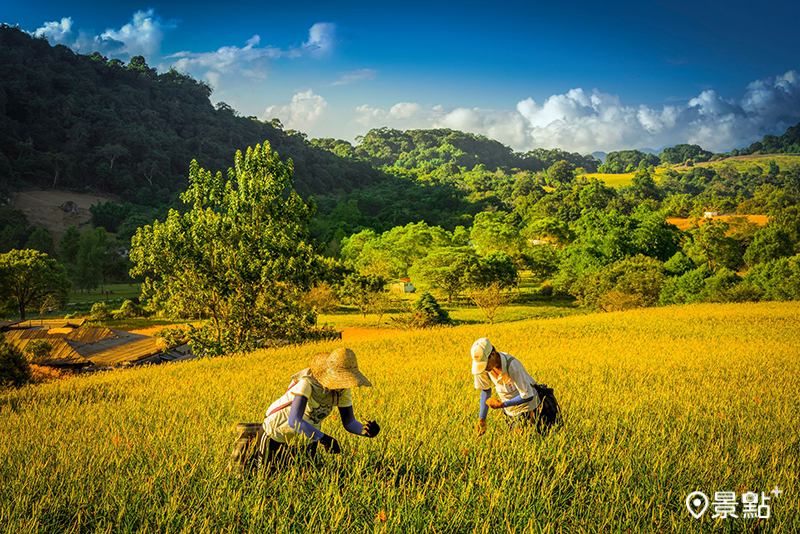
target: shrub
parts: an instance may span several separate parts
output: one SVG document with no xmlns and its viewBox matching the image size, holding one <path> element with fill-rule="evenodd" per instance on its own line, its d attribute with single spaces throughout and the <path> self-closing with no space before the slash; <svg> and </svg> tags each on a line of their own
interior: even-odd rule
<svg viewBox="0 0 800 534">
<path fill-rule="evenodd" d="M 314 308 L 321 313 L 331 313 L 335 312 L 339 304 L 338 296 L 336 292 L 328 282 L 323 281 L 313 287 L 304 295 L 302 303 L 309 308 Z"/>
<path fill-rule="evenodd" d="M 549 282 L 545 282 L 541 284 L 540 290 L 539 292 L 541 296 L 550 297 L 552 296 L 554 292 L 554 288 L 552 284 Z"/>
<path fill-rule="evenodd" d="M 763 294 L 765 299 L 781 301 L 788 300 L 800 300 L 800 253 L 790 258 L 783 258 L 756 265 L 750 269 L 745 277 L 745 281 L 748 285 L 758 288 Z"/>
<path fill-rule="evenodd" d="M 404 327 L 411 328 L 421 328 L 453 324 L 447 311 L 442 309 L 435 297 L 426 291 L 422 293 L 411 309 L 410 313 L 400 318 L 396 318 L 395 322 Z"/>
<path fill-rule="evenodd" d="M 122 304 L 119 310 L 120 317 L 127 318 L 133 318 L 142 316 L 142 311 L 141 307 L 136 304 L 131 300 L 125 300 Z"/>
<path fill-rule="evenodd" d="M 44 359 L 49 355 L 52 349 L 52 345 L 46 341 L 41 339 L 30 341 L 26 346 L 23 351 L 26 356 L 30 359 L 36 361 Z"/>
<path fill-rule="evenodd" d="M 4 336 L 0 333 L 0 387 L 18 387 L 23 385 L 29 381 L 31 377 L 30 367 L 22 352 L 18 348 L 11 344 L 6 342 Z"/>
<path fill-rule="evenodd" d="M 105 302 L 97 302 L 92 305 L 90 313 L 91 319 L 94 321 L 102 321 L 111 318 L 111 315 Z"/>
</svg>

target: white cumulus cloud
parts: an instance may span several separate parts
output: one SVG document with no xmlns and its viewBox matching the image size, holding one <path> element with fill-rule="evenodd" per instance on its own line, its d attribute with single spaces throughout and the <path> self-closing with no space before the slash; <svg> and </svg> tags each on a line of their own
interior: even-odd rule
<svg viewBox="0 0 800 534">
<path fill-rule="evenodd" d="M 557 148 L 584 153 L 639 148 L 657 149 L 681 143 L 694 143 L 713 151 L 723 151 L 748 145 L 767 133 L 782 133 L 787 127 L 800 121 L 800 75 L 794 70 L 781 75 L 757 80 L 748 85 L 740 99 L 725 99 L 712 90 L 706 90 L 682 105 L 673 104 L 653 107 L 623 103 L 617 95 L 575 88 L 564 94 L 553 95 L 538 103 L 530 98 L 519 101 L 514 110 L 497 110 L 458 108 L 447 110 L 440 106 L 424 106 L 418 103 L 402 102 L 394 105 L 387 111 L 364 104 L 356 109 L 356 121 L 366 127 L 385 126 L 404 129 L 445 127 L 485 135 L 522 151 L 538 147 Z"/>
<path fill-rule="evenodd" d="M 65 44 L 69 43 L 72 36 L 72 26 L 73 22 L 71 17 L 64 17 L 59 21 L 47 22 L 41 27 L 35 30 L 32 34 L 36 37 L 46 37 L 51 44 Z"/>
<path fill-rule="evenodd" d="M 118 30 L 108 29 L 100 35 L 100 40 L 111 40 L 123 43 L 125 52 L 132 56 L 137 55 L 150 56 L 159 52 L 164 33 L 164 30 L 174 28 L 174 23 L 165 23 L 155 13 L 153 7 L 145 11 L 136 11 L 130 23 L 124 25 Z"/>
<path fill-rule="evenodd" d="M 336 42 L 335 38 L 336 28 L 335 23 L 323 22 L 313 24 L 309 31 L 309 38 L 303 45 L 303 50 L 316 56 L 323 56 L 329 54 L 332 50 Z"/>
<path fill-rule="evenodd" d="M 65 44 L 77 52 L 85 54 L 97 51 L 104 55 L 129 56 L 141 55 L 151 56 L 159 52 L 164 32 L 175 27 L 174 22 L 165 22 L 155 12 L 152 7 L 144 11 L 135 12 L 130 22 L 117 29 L 109 28 L 99 35 L 91 31 L 85 30 L 79 30 L 77 36 L 73 33 L 73 21 L 71 17 L 62 18 L 61 21 L 46 22 L 43 26 L 34 31 L 33 35 L 38 37 L 45 36 L 51 43 L 60 44 Z"/>
<path fill-rule="evenodd" d="M 312 90 L 308 90 L 302 92 L 296 93 L 289 104 L 283 105 L 275 105 L 267 107 L 262 115 L 261 120 L 267 121 L 277 117 L 286 128 L 293 129 L 305 132 L 322 118 L 328 102 L 320 95 L 314 94 Z"/>
</svg>

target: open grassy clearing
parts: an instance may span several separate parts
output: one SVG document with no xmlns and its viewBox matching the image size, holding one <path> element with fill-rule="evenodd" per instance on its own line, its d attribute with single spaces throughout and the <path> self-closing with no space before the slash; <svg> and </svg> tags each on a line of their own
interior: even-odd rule
<svg viewBox="0 0 800 534">
<path fill-rule="evenodd" d="M 315 351 L 329 351 L 337 344 L 323 343 L 259 351 L 253 354 L 98 374 L 0 394 L 0 473 L 0 522 L 6 532 L 322 532 L 326 531 L 457 532 L 670 532 L 751 532 L 758 520 L 690 518 L 683 501 L 691 491 L 765 491 L 778 485 L 785 493 L 771 502 L 773 517 L 760 523 L 759 532 L 796 532 L 800 527 L 798 476 L 800 465 L 800 338 L 800 303 L 693 305 L 509 323 L 402 332 L 386 338 L 350 342 L 374 388 L 354 391 L 356 416 L 380 421 L 384 431 L 373 441 L 346 435 L 334 415 L 322 427 L 342 441 L 341 457 L 319 456 L 317 465 L 304 464 L 275 476 L 241 480 L 229 477 L 224 469 L 235 422 L 260 420 L 265 410 Z M 507 436 L 497 412 L 489 415 L 490 434 L 477 439 L 472 432 L 478 404 L 469 373 L 470 342 L 483 335 L 522 360 L 534 377 L 553 386 L 568 418 L 565 428 L 548 438 Z"/>
<path fill-rule="evenodd" d="M 606 186 L 616 188 L 631 185 L 634 175 L 635 177 L 636 172 L 618 174 L 614 173 L 592 173 L 584 175 L 588 178 L 596 178 L 604 182 Z M 653 176 L 654 180 L 658 182 L 666 169 L 659 167 L 657 167 Z"/>
<path fill-rule="evenodd" d="M 120 303 L 126 299 L 139 298 L 140 294 L 140 284 L 130 283 L 132 284 L 123 283 L 118 284 L 108 284 L 104 286 L 107 293 L 99 288 L 89 291 L 73 290 L 69 293 L 68 302 L 73 303 L 83 303 L 106 302 L 112 305 L 117 302 Z"/>
</svg>

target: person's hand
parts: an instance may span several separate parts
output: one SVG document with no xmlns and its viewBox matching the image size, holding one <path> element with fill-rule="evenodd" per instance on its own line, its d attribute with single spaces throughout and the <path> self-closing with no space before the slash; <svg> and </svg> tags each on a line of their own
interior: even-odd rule
<svg viewBox="0 0 800 534">
<path fill-rule="evenodd" d="M 481 436 L 485 434 L 487 428 L 485 419 L 479 419 L 477 424 L 476 427 L 476 432 L 478 436 Z"/>
<path fill-rule="evenodd" d="M 376 421 L 369 420 L 363 425 L 362 434 L 366 437 L 371 438 L 377 436 L 380 431 L 380 427 Z"/>
<path fill-rule="evenodd" d="M 491 398 L 486 401 L 487 406 L 488 406 L 493 409 L 499 409 L 503 407 L 503 402 L 499 400 L 494 398 Z"/>
<path fill-rule="evenodd" d="M 341 451 L 340 445 L 336 439 L 326 434 L 324 437 L 319 440 L 324 447 L 327 452 L 331 454 L 339 454 Z"/>
</svg>

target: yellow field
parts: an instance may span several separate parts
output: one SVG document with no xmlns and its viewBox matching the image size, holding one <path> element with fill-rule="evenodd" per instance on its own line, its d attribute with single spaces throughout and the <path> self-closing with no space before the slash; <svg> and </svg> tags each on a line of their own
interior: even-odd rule
<svg viewBox="0 0 800 534">
<path fill-rule="evenodd" d="M 398 332 L 395 336 L 349 341 L 374 388 L 353 391 L 357 418 L 378 420 L 384 430 L 372 441 L 347 435 L 334 415 L 322 427 L 340 440 L 344 451 L 338 458 L 320 454 L 317 465 L 304 464 L 272 476 L 241 480 L 228 476 L 224 470 L 236 421 L 258 421 L 314 352 L 335 347 L 329 343 L 260 351 L 254 354 L 103 373 L 0 394 L 0 529 L 4 532 L 594 532 L 752 532 L 800 532 L 798 473 L 800 466 L 800 302 L 696 305 L 423 331 Z M 471 432 L 477 415 L 477 395 L 471 383 L 469 348 L 474 339 L 484 335 L 522 361 L 534 378 L 553 386 L 567 416 L 564 428 L 550 437 L 508 435 L 497 412 L 490 414 L 488 435 L 478 438 Z M 712 519 L 710 509 L 699 521 L 689 516 L 683 501 L 689 492 L 744 491 L 768 492 L 777 485 L 784 492 L 772 500 L 770 519 Z"/>
<path fill-rule="evenodd" d="M 736 218 L 740 217 L 745 218 L 750 222 L 762 226 L 766 225 L 770 217 L 765 215 L 723 215 L 710 218 L 688 218 L 670 217 L 666 219 L 666 222 L 674 225 L 681 230 L 687 230 L 696 223 L 700 226 L 706 222 L 713 219 L 718 219 L 727 222 L 732 218 Z"/>
<path fill-rule="evenodd" d="M 617 174 L 609 173 L 594 173 L 584 175 L 590 178 L 596 178 L 604 182 L 606 186 L 616 188 L 631 185 L 633 177 L 635 176 L 636 172 L 632 172 L 630 173 Z M 655 173 L 653 177 L 656 182 L 658 182 L 666 169 L 665 169 L 659 167 L 655 168 Z"/>
</svg>

